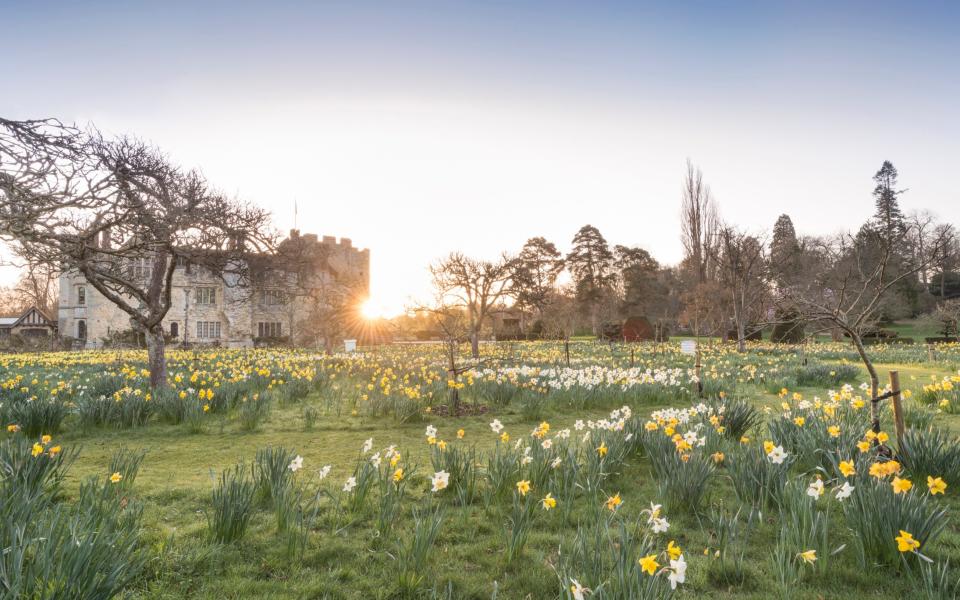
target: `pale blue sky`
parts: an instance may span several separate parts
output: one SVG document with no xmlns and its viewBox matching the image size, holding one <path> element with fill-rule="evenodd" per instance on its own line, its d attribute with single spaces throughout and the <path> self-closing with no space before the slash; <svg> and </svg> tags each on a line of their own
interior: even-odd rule
<svg viewBox="0 0 960 600">
<path fill-rule="evenodd" d="M 872 211 L 871 176 L 886 158 L 901 171 L 904 209 L 927 208 L 960 223 L 960 197 L 953 179 L 960 156 L 960 35 L 960 12 L 953 3 L 718 2 L 641 3 L 277 2 L 102 3 L 1 2 L 5 59 L 0 86 L 0 115 L 17 118 L 52 116 L 148 138 L 185 165 L 199 167 L 221 188 L 273 209 L 279 229 L 291 227 L 294 198 L 298 201 L 301 230 L 347 237 L 372 250 L 374 295 L 391 310 L 427 290 L 426 264 L 454 248 L 484 257 L 519 248 L 527 237 L 543 234 L 565 250 L 575 230 L 589 221 L 612 242 L 642 245 L 665 263 L 680 260 L 678 207 L 684 162 L 688 156 L 703 168 L 725 218 L 754 230 L 769 228 L 780 213 L 789 212 L 802 234 L 857 227 Z"/>
</svg>

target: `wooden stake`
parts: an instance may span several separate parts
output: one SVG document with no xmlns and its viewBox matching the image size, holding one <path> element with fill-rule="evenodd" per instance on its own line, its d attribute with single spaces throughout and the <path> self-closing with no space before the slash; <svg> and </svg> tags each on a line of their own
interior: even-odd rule
<svg viewBox="0 0 960 600">
<path fill-rule="evenodd" d="M 701 361 L 701 355 L 700 350 L 698 345 L 696 352 L 696 358 L 695 371 L 697 379 L 697 388 L 698 396 L 702 398 L 703 396 L 702 368 Z"/>
<path fill-rule="evenodd" d="M 928 359 L 929 363 L 934 361 L 934 351 L 933 344 L 929 344 L 927 345 L 928 353 Z"/>
<path fill-rule="evenodd" d="M 898 440 L 902 439 L 904 432 L 904 421 L 902 404 L 899 375 L 898 371 L 890 371 L 889 374 L 891 387 L 893 394 L 892 399 L 894 414 L 895 427 Z"/>
</svg>

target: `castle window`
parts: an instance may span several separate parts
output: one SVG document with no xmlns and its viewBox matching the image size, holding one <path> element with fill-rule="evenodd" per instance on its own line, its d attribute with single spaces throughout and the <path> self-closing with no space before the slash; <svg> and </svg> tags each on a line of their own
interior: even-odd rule
<svg viewBox="0 0 960 600">
<path fill-rule="evenodd" d="M 87 328 L 85 320 L 79 320 L 77 323 L 77 338 L 81 340 L 85 340 L 87 336 Z"/>
<path fill-rule="evenodd" d="M 131 278 L 139 280 L 150 279 L 152 272 L 152 266 L 149 258 L 142 257 L 140 258 L 135 258 L 131 260 Z"/>
<path fill-rule="evenodd" d="M 179 336 L 179 326 L 178 322 L 171 322 L 170 325 L 170 336 L 174 338 L 180 337 Z"/>
<path fill-rule="evenodd" d="M 261 290 L 261 305 L 272 306 L 283 305 L 285 302 L 285 297 L 282 290 L 275 289 Z"/>
<path fill-rule="evenodd" d="M 281 322 L 258 322 L 258 337 L 263 338 L 271 337 L 276 338 L 281 337 L 282 333 L 282 326 Z"/>
<path fill-rule="evenodd" d="M 216 339 L 220 338 L 221 329 L 219 321 L 197 321 L 197 337 L 203 339 Z"/>
<path fill-rule="evenodd" d="M 196 303 L 199 304 L 212 305 L 216 304 L 216 289 L 211 287 L 199 287 L 196 291 Z"/>
<path fill-rule="evenodd" d="M 86 290 L 85 286 L 78 286 L 76 290 L 77 292 L 77 304 L 81 306 L 86 305 Z"/>
</svg>

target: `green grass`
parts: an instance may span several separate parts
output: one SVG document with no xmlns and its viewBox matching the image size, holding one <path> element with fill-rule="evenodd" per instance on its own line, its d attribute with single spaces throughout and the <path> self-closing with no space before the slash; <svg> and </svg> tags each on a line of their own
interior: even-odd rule
<svg viewBox="0 0 960 600">
<path fill-rule="evenodd" d="M 258 448 L 281 445 L 304 456 L 304 470 L 296 475 L 303 481 L 323 465 L 332 464 L 331 488 L 341 487 L 365 438 L 374 437 L 375 449 L 396 443 L 407 462 L 420 464 L 419 478 L 412 483 L 413 503 L 430 502 L 426 475 L 431 472 L 424 436 L 425 422 L 399 423 L 390 418 L 319 416 L 311 431 L 303 431 L 302 402 L 277 407 L 258 432 L 243 432 L 235 422 L 211 414 L 202 433 L 191 434 L 186 427 L 155 424 L 132 430 L 97 430 L 84 434 L 69 430 L 56 441 L 82 448 L 65 487 L 75 495 L 80 479 L 93 473 L 106 478 L 110 456 L 121 444 L 147 450 L 133 493 L 145 501 L 145 538 L 152 556 L 148 571 L 129 597 L 148 599 L 199 598 L 396 598 L 395 542 L 411 535 L 411 505 L 406 506 L 392 534 L 385 538 L 375 536 L 374 514 L 336 527 L 328 517 L 309 537 L 302 561 L 287 557 L 285 536 L 277 534 L 273 512 L 260 504 L 243 541 L 226 547 L 208 541 L 205 513 L 217 474 L 239 462 L 251 462 Z M 496 586 L 499 598 L 556 598 L 560 587 L 554 570 L 559 546 L 569 543 L 579 521 L 591 518 L 586 506 L 577 506 L 566 521 L 560 511 L 538 512 L 523 559 L 511 565 L 504 564 L 504 528 L 509 502 L 485 508 L 479 502 L 464 509 L 450 505 L 429 564 L 428 584 L 421 597 L 445 597 L 449 587 L 454 598 L 490 598 Z M 766 514 L 749 544 L 744 582 L 731 586 L 713 554 L 716 544 L 709 527 L 693 515 L 667 514 L 672 524 L 669 534 L 685 550 L 690 570 L 678 596 L 760 600 L 780 596 L 770 559 L 779 527 L 776 517 Z M 794 598 L 912 598 L 912 583 L 897 572 L 860 567 L 849 548 L 838 556 L 824 577 L 808 577 L 792 591 Z M 510 407 L 491 416 L 428 420 L 440 429 L 440 437 L 453 443 L 457 427 L 466 431 L 464 442 L 490 449 L 495 439 L 487 424 L 496 415 L 514 438 L 527 435 L 537 423 L 523 418 L 518 408 Z M 619 492 L 624 499 L 623 517 L 632 518 L 659 495 L 648 459 L 631 457 L 623 471 L 605 484 L 605 492 Z M 960 565 L 960 532 L 954 523 L 938 543 L 934 556 Z M 920 366 L 880 365 L 881 370 L 897 367 L 908 387 L 946 371 Z M 737 503 L 730 484 L 721 474 L 711 491 L 711 506 L 734 508 Z M 608 412 L 595 410 L 582 413 L 547 413 L 554 430 L 571 426 L 576 418 L 598 418 Z M 761 406 L 779 407 L 780 399 L 749 384 L 743 390 L 747 398 Z M 938 425 L 958 429 L 960 416 L 937 416 Z M 955 497 L 960 482 L 952 483 L 947 498 L 952 511 L 959 507 Z M 824 389 L 801 388 L 805 398 L 826 394 Z M 303 402 L 322 407 L 322 399 L 312 394 Z M 658 407 L 651 405 L 633 407 L 641 416 Z M 849 533 L 841 532 L 839 542 L 850 541 Z"/>
<path fill-rule="evenodd" d="M 923 343 L 925 338 L 930 337 L 938 337 L 942 335 L 939 330 L 938 324 L 930 322 L 926 320 L 905 320 L 883 327 L 897 333 L 899 337 L 913 338 L 916 343 Z"/>
</svg>

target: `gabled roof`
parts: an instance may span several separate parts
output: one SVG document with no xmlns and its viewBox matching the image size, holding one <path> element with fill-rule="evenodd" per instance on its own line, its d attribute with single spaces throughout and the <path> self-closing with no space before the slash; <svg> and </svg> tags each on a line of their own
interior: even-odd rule
<svg viewBox="0 0 960 600">
<path fill-rule="evenodd" d="M 45 313 L 35 306 L 31 306 L 18 317 L 0 317 L 0 327 L 11 328 L 21 324 L 43 326 L 53 326 L 53 322 Z"/>
</svg>

